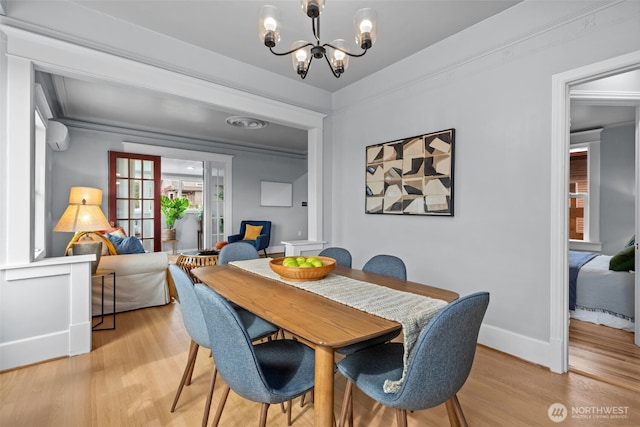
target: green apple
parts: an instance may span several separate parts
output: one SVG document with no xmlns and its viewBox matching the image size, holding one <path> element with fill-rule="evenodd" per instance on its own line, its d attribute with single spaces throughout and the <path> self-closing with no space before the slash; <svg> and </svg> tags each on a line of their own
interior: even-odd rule
<svg viewBox="0 0 640 427">
<path fill-rule="evenodd" d="M 311 263 L 314 267 L 322 267 L 324 265 L 322 261 L 318 259 L 314 259 L 310 261 L 308 260 L 307 262 Z"/>
<path fill-rule="evenodd" d="M 305 262 L 306 262 L 306 258 L 302 256 L 298 256 L 296 259 L 296 260 L 298 263 L 299 264 Z"/>
<path fill-rule="evenodd" d="M 295 258 L 289 257 L 288 257 L 283 260 L 282 265 L 286 267 L 298 267 L 298 263 Z"/>
<path fill-rule="evenodd" d="M 303 268 L 313 268 L 313 265 L 311 263 L 304 261 L 299 263 L 298 262 L 298 267 Z"/>
</svg>

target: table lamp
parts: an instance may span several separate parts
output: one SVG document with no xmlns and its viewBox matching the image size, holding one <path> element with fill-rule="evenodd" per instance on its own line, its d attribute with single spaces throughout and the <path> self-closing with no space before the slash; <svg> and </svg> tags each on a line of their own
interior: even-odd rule
<svg viewBox="0 0 640 427">
<path fill-rule="evenodd" d="M 70 244 L 74 255 L 92 254 L 96 254 L 96 260 L 92 262 L 92 274 L 96 273 L 98 264 L 101 256 L 102 245 L 102 241 L 77 241 L 83 234 L 111 228 L 111 226 L 100 208 L 102 200 L 102 190 L 96 188 L 84 187 L 72 187 L 70 191 L 69 204 L 62 216 L 54 228 L 55 232 L 76 232 Z M 69 247 L 68 245 L 65 256 Z"/>
</svg>

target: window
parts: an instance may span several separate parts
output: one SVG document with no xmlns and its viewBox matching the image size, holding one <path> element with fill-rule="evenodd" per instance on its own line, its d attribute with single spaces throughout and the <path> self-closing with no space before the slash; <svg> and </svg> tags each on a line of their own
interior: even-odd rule
<svg viewBox="0 0 640 427">
<path fill-rule="evenodd" d="M 46 224 L 46 206 L 45 202 L 46 182 L 45 176 L 46 170 L 46 154 L 47 150 L 46 137 L 46 130 L 44 121 L 36 108 L 35 115 L 35 146 L 34 189 L 34 260 L 40 259 L 46 256 L 45 224 Z"/>
<path fill-rule="evenodd" d="M 569 157 L 569 186 L 568 190 L 569 204 L 569 248 L 575 250 L 581 250 L 598 252 L 602 250 L 599 235 L 600 197 L 600 137 L 601 129 L 593 130 L 572 133 Z"/>
<path fill-rule="evenodd" d="M 587 147 L 572 149 L 570 152 L 570 168 L 569 191 L 569 238 L 575 240 L 584 240 L 588 241 L 589 231 L 589 224 L 585 219 L 589 213 L 588 162 L 589 151 Z"/>
</svg>

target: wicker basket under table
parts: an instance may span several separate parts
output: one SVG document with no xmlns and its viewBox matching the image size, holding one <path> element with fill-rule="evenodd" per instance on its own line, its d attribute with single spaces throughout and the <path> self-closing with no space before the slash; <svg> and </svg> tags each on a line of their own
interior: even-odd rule
<svg viewBox="0 0 640 427">
<path fill-rule="evenodd" d="M 188 273 L 194 283 L 201 283 L 195 276 L 191 274 L 191 269 L 208 266 L 212 266 L 217 264 L 218 259 L 218 255 L 190 255 L 182 254 L 177 258 L 176 264 L 181 267 L 184 271 Z"/>
</svg>

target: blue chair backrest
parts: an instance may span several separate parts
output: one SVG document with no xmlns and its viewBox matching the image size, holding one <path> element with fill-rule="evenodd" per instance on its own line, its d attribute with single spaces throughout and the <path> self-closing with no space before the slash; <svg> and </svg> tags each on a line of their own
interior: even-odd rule
<svg viewBox="0 0 640 427">
<path fill-rule="evenodd" d="M 203 313 L 212 344 L 212 351 L 214 360 L 219 373 L 234 392 L 247 399 L 259 402 L 270 402 L 269 390 L 261 369 L 257 361 L 250 338 L 237 313 L 224 298 L 207 286 L 202 284 L 195 284 L 195 290 Z"/>
<path fill-rule="evenodd" d="M 243 242 L 235 242 L 226 245 L 222 248 L 219 254 L 217 263 L 222 265 L 227 264 L 232 261 L 250 260 L 260 258 L 256 248 L 251 244 Z"/>
<path fill-rule="evenodd" d="M 376 255 L 366 262 L 362 269 L 364 272 L 370 272 L 387 276 L 403 280 L 406 280 L 406 267 L 403 261 L 398 257 L 390 255 Z"/>
<path fill-rule="evenodd" d="M 335 259 L 337 264 L 341 266 L 351 268 L 352 264 L 352 257 L 349 251 L 346 249 L 338 247 L 330 247 L 322 250 L 318 255 L 323 256 L 329 257 Z"/>
<path fill-rule="evenodd" d="M 205 320 L 198 300 L 195 293 L 193 282 L 187 273 L 178 265 L 172 264 L 169 267 L 178 295 L 184 324 L 185 328 L 192 339 L 202 347 L 211 348 L 209 335 L 205 324 Z"/>
<path fill-rule="evenodd" d="M 396 394 L 394 402 L 404 409 L 411 410 L 425 409 L 441 404 L 457 393 L 464 384 L 470 372 L 475 354 L 479 330 L 489 302 L 489 293 L 479 292 L 461 298 L 447 305 L 432 318 L 418 338 L 408 361 L 406 376 L 400 389 Z"/>
</svg>

